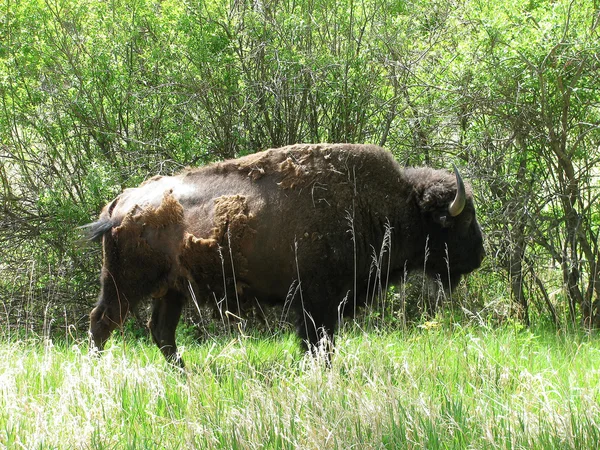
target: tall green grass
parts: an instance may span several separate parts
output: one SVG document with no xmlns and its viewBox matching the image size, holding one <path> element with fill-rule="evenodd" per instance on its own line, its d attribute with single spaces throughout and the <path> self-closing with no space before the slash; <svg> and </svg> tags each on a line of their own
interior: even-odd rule
<svg viewBox="0 0 600 450">
<path fill-rule="evenodd" d="M 247 338 L 185 346 L 183 354 L 188 366 L 184 374 L 168 366 L 154 346 L 128 341 L 113 344 L 101 358 L 89 354 L 85 343 L 63 346 L 41 341 L 0 342 L 0 447 L 36 449 L 45 448 L 81 448 L 332 449 L 463 448 L 515 449 L 598 448 L 600 437 L 600 341 L 594 336 L 545 332 L 533 333 L 512 328 L 491 331 L 483 328 L 453 328 L 430 326 L 408 332 L 369 334 L 348 333 L 340 335 L 331 369 L 321 360 L 302 355 L 293 336 L 275 340 Z"/>
</svg>

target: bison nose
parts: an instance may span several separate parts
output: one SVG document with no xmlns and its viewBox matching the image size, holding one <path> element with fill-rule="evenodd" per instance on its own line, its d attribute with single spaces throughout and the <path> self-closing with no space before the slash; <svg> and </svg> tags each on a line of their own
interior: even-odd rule
<svg viewBox="0 0 600 450">
<path fill-rule="evenodd" d="M 479 264 L 481 264 L 486 256 L 486 252 L 484 247 L 482 246 L 480 251 L 479 254 Z"/>
</svg>

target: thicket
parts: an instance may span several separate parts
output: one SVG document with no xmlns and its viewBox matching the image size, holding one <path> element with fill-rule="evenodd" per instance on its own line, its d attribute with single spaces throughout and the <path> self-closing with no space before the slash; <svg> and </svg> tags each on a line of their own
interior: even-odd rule
<svg viewBox="0 0 600 450">
<path fill-rule="evenodd" d="M 100 248 L 79 246 L 76 227 L 92 220 L 109 198 L 152 175 L 169 174 L 184 167 L 296 142 L 367 142 L 387 146 L 403 164 L 448 167 L 455 161 L 475 187 L 479 216 L 486 235 L 487 259 L 484 268 L 469 280 L 473 310 L 484 317 L 497 309 L 501 299 L 513 299 L 509 313 L 529 324 L 531 317 L 561 326 L 571 323 L 600 326 L 600 209 L 598 199 L 600 160 L 600 6 L 596 1 L 360 0 L 223 0 L 189 1 L 6 0 L 0 4 L 0 233 L 0 323 L 32 329 L 57 324 L 86 328 L 88 310 L 96 298 Z"/>
</svg>

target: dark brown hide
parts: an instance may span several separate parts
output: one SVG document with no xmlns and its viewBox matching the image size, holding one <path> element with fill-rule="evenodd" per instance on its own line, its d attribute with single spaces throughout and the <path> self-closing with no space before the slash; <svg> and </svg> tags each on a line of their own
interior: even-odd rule
<svg viewBox="0 0 600 450">
<path fill-rule="evenodd" d="M 320 144 L 289 146 L 185 171 L 173 177 L 154 177 L 139 187 L 126 190 L 104 209 L 98 221 L 88 226 L 90 238 L 103 238 L 104 258 L 99 302 L 91 314 L 91 332 L 96 346 L 101 349 L 114 328 L 120 325 L 127 311 L 143 298 L 154 297 L 154 307 L 150 325 L 153 337 L 168 360 L 182 364 L 176 353 L 175 331 L 182 307 L 191 290 L 201 302 L 223 301 L 228 309 L 256 301 L 262 304 L 282 303 L 292 294 L 291 306 L 299 312 L 298 332 L 309 347 L 317 345 L 321 334 L 331 338 L 344 301 L 363 303 L 373 279 L 373 253 L 381 248 L 388 228 L 391 248 L 382 260 L 389 265 L 390 283 L 401 282 L 406 271 L 423 270 L 453 287 L 464 274 L 478 268 L 484 255 L 481 230 L 476 220 L 471 190 L 466 188 L 467 198 L 464 210 L 454 218 L 447 211 L 456 194 L 456 177 L 447 171 L 426 168 L 402 169 L 389 152 L 372 145 Z"/>
</svg>

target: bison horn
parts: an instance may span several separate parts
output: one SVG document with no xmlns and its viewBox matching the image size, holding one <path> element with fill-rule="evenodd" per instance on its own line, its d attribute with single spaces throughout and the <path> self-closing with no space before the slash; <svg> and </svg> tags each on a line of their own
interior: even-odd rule
<svg viewBox="0 0 600 450">
<path fill-rule="evenodd" d="M 459 215 L 463 210 L 465 206 L 466 202 L 466 194 L 465 187 L 464 183 L 456 166 L 453 164 L 457 185 L 457 192 L 455 197 L 448 209 L 449 216 L 455 217 Z"/>
</svg>

